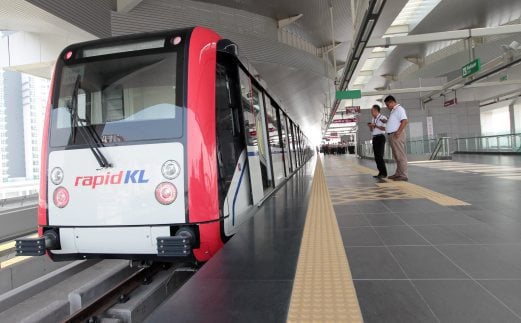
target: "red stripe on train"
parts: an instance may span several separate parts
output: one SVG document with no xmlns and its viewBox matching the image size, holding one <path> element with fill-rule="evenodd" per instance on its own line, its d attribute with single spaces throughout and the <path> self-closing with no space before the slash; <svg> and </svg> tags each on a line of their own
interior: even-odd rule
<svg viewBox="0 0 521 323">
<path fill-rule="evenodd" d="M 216 73 L 216 58 L 217 42 L 221 37 L 214 32 L 205 28 L 197 27 L 192 31 L 189 46 L 188 72 L 187 123 L 187 150 L 188 192 L 189 221 L 193 223 L 219 219 L 218 181 L 216 151 L 215 83 Z M 199 261 L 207 260 L 223 246 L 220 236 L 220 225 L 217 221 L 215 224 L 206 224 L 199 227 L 201 240 L 199 249 L 194 249 L 194 254 Z"/>
</svg>

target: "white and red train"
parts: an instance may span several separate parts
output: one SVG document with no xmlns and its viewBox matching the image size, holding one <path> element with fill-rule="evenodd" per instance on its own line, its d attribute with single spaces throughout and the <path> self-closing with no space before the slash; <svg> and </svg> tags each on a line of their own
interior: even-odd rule
<svg viewBox="0 0 521 323">
<path fill-rule="evenodd" d="M 238 59 L 235 45 L 209 29 L 195 28 L 110 38 L 71 45 L 62 52 L 55 66 L 44 126 L 38 222 L 39 238 L 17 240 L 18 255 L 48 255 L 54 260 L 97 258 L 117 258 L 139 260 L 175 261 L 181 258 L 202 262 L 208 260 L 252 213 L 253 208 L 260 203 L 308 160 L 312 153 L 303 133 Z"/>
</svg>

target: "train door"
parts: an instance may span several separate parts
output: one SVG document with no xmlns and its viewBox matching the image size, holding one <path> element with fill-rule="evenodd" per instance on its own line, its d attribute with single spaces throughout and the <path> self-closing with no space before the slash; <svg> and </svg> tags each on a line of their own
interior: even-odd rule
<svg viewBox="0 0 521 323">
<path fill-rule="evenodd" d="M 284 139 L 284 144 L 285 148 L 284 150 L 287 155 L 288 175 L 292 173 L 295 168 L 293 166 L 293 159 L 291 155 L 291 147 L 290 143 L 291 137 L 291 131 L 289 130 L 288 119 L 288 118 L 285 114 L 282 118 L 282 123 L 284 123 L 285 134 Z"/>
<path fill-rule="evenodd" d="M 272 161 L 275 186 L 279 185 L 284 179 L 285 175 L 284 164 L 283 151 L 281 143 L 282 142 L 279 136 L 279 131 L 280 127 L 277 113 L 274 105 L 270 98 L 266 97 L 266 121 L 268 133 L 268 140 L 270 148 Z"/>
<path fill-rule="evenodd" d="M 252 103 L 254 106 L 254 110 L 256 113 L 256 123 L 257 135 L 259 146 L 259 160 L 261 164 L 262 179 L 264 195 L 267 195 L 274 188 L 273 171 L 269 141 L 269 137 L 266 120 L 266 106 L 265 95 L 263 91 L 254 85 L 253 86 L 253 99 Z"/>
<path fill-rule="evenodd" d="M 288 147 L 286 143 L 287 139 L 286 133 L 285 122 L 283 121 L 284 115 L 281 111 L 279 107 L 272 100 L 272 104 L 275 109 L 277 118 L 279 122 L 279 129 L 280 145 L 282 153 L 283 164 L 284 170 L 284 176 L 287 177 L 289 176 L 289 162 L 290 160 L 289 155 L 287 151 Z"/>
<path fill-rule="evenodd" d="M 216 113 L 217 157 L 219 176 L 219 199 L 222 210 L 225 235 L 229 236 L 235 233 L 240 225 L 248 218 L 248 211 L 253 204 L 248 166 L 248 159 L 245 140 L 241 110 L 241 104 L 236 87 L 237 83 L 237 68 L 233 64 L 226 60 L 226 55 L 218 55 L 218 59 L 216 78 Z"/>
<path fill-rule="evenodd" d="M 288 129 L 289 137 L 289 142 L 291 155 L 292 159 L 292 163 L 293 169 L 295 172 L 298 167 L 298 164 L 296 156 L 295 143 L 295 138 L 293 126 L 293 122 L 289 119 L 288 120 L 289 131 Z"/>
<path fill-rule="evenodd" d="M 263 131 L 262 122 L 259 115 L 260 109 L 259 96 L 259 92 L 252 87 L 252 83 L 248 75 L 241 69 L 239 69 L 239 75 L 241 91 L 241 97 L 243 116 L 248 159 L 248 163 L 250 178 L 253 204 L 257 204 L 264 198 L 265 190 L 269 188 L 268 171 L 269 170 L 263 146 L 264 144 Z M 259 138 L 261 142 L 259 145 Z"/>
<path fill-rule="evenodd" d="M 301 132 L 299 128 L 296 128 L 297 142 L 297 148 L 299 159 L 299 164 L 302 165 L 303 163 L 302 149 Z"/>
</svg>

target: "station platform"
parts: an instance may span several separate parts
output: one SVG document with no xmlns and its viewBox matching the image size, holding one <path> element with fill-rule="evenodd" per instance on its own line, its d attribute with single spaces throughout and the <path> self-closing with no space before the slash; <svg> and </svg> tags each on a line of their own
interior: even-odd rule
<svg viewBox="0 0 521 323">
<path fill-rule="evenodd" d="M 409 163 L 409 183 L 374 179 L 374 162 L 347 156 L 328 155 L 307 164 L 277 192 L 259 208 L 257 214 L 188 282 L 149 317 L 148 322 L 173 320 L 183 322 L 304 322 L 308 321 L 383 322 L 521 322 L 521 218 L 517 196 L 521 186 L 521 165 L 515 156 L 457 156 L 451 161 Z M 389 175 L 394 169 L 391 163 L 388 167 Z"/>
</svg>

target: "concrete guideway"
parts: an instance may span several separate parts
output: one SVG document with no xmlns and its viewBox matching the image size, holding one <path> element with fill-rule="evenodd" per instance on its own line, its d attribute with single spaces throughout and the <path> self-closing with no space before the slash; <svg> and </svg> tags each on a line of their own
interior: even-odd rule
<svg viewBox="0 0 521 323">
<path fill-rule="evenodd" d="M 33 204 L 32 206 L 27 206 L 15 208 L 4 211 L 0 211 L 0 242 L 9 240 L 19 236 L 28 234 L 37 230 L 37 208 Z"/>
<path fill-rule="evenodd" d="M 89 260 L 60 263 L 52 262 L 45 257 L 32 257 L 27 261 L 20 263 L 15 266 L 0 271 L 0 279 L 7 282 L 7 275 L 12 275 L 11 280 L 22 280 L 22 284 L 10 289 L 6 286 L 4 293 L 0 295 L 0 322 L 54 322 L 63 321 L 73 314 L 95 302 L 117 286 L 139 271 L 139 268 L 131 268 L 127 260 Z M 193 272 L 180 267 L 166 267 L 159 270 L 145 281 L 137 282 L 137 286 L 123 295 L 119 302 L 103 304 L 102 312 L 95 315 L 101 322 L 142 322 L 148 314 L 168 296 L 178 289 Z M 37 269 L 43 269 L 43 273 Z M 24 277 L 18 277 L 25 273 Z"/>
</svg>

